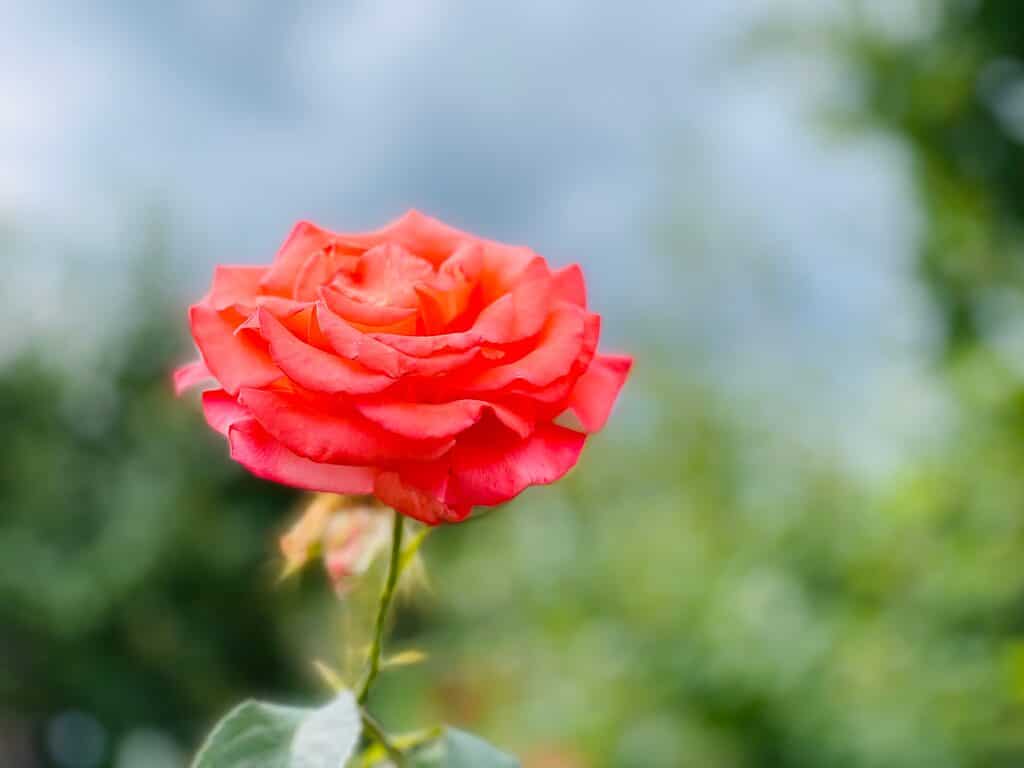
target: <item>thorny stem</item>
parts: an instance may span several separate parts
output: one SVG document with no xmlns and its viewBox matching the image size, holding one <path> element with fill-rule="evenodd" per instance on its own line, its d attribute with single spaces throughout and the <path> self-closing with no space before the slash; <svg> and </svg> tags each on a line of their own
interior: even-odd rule
<svg viewBox="0 0 1024 768">
<path fill-rule="evenodd" d="M 402 542 L 403 523 L 401 514 L 397 510 L 394 514 L 394 519 L 390 560 L 386 579 L 379 603 L 374 635 L 368 661 L 369 665 L 366 676 L 358 696 L 358 702 L 363 705 L 368 698 L 369 692 L 379 672 L 383 636 L 387 614 L 394 592 L 397 583 Z"/>
<path fill-rule="evenodd" d="M 395 590 L 401 566 L 402 539 L 404 528 L 402 515 L 395 510 L 392 537 L 392 542 L 389 565 L 384 586 L 380 597 L 373 639 L 369 655 L 367 673 L 358 695 L 358 701 L 361 707 L 362 719 L 365 731 L 386 750 L 390 758 L 400 766 L 405 764 L 404 752 L 392 742 L 383 729 L 366 711 L 364 706 L 372 686 L 379 672 L 384 630 L 388 612 Z"/>
<path fill-rule="evenodd" d="M 405 754 L 391 739 L 386 733 L 381 725 L 362 707 L 360 711 L 364 732 L 381 745 L 387 753 L 390 759 L 394 761 L 396 765 L 401 766 L 405 765 Z"/>
</svg>

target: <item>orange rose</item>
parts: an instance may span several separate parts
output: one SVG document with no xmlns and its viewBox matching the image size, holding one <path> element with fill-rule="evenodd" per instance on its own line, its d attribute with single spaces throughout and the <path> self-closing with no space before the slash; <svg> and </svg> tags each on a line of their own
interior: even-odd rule
<svg viewBox="0 0 1024 768">
<path fill-rule="evenodd" d="M 304 222 L 297 225 L 270 266 L 218 266 L 210 292 L 190 310 L 191 331 L 202 358 L 175 373 L 178 391 L 212 377 L 220 387 L 203 392 L 203 406 L 209 424 L 228 438 L 232 457 L 260 477 L 308 490 L 375 495 L 384 503 L 427 524 L 464 520 L 476 505 L 499 505 L 531 485 L 554 482 L 575 465 L 588 433 L 602 427 L 630 368 L 631 358 L 596 354 L 601 318 L 588 310 L 582 273 L 577 265 L 554 271 L 532 250 L 477 238 L 413 211 L 378 231 L 359 234 L 333 233 Z M 576 415 L 581 431 L 554 422 L 568 410 Z"/>
</svg>

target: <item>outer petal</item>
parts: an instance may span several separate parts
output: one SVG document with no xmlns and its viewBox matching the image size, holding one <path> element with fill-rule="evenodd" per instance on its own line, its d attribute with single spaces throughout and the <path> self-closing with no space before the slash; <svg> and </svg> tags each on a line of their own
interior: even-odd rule
<svg viewBox="0 0 1024 768">
<path fill-rule="evenodd" d="M 553 294 L 555 299 L 569 302 L 584 308 L 587 306 L 587 296 L 585 283 L 582 271 L 578 264 L 573 264 L 558 270 L 554 274 L 554 281 Z"/>
<path fill-rule="evenodd" d="M 526 437 L 533 429 L 532 421 L 509 407 L 480 400 L 465 399 L 444 403 L 419 403 L 394 400 L 386 401 L 362 401 L 355 403 L 355 408 L 366 418 L 389 432 L 415 439 L 439 439 L 453 437 L 475 425 L 489 413 L 520 437 Z"/>
<path fill-rule="evenodd" d="M 238 266 L 220 265 L 215 268 L 212 287 L 204 303 L 219 311 L 237 304 L 252 307 L 260 290 L 260 282 L 269 269 L 263 266 Z"/>
<path fill-rule="evenodd" d="M 223 390 L 210 390 L 202 393 L 202 404 L 205 418 L 210 427 L 221 434 L 227 436 L 231 426 L 237 422 L 252 418 L 251 414 L 235 400 L 236 399 Z"/>
<path fill-rule="evenodd" d="M 242 386 L 263 386 L 281 377 L 281 373 L 265 350 L 245 334 L 234 334 L 234 324 L 212 308 L 199 304 L 190 308 L 190 320 L 193 337 L 207 366 L 224 389 L 233 394 Z"/>
<path fill-rule="evenodd" d="M 314 391 L 333 394 L 364 394 L 382 391 L 394 383 L 393 379 L 383 374 L 369 371 L 361 365 L 323 351 L 300 340 L 267 310 L 259 309 L 260 332 L 269 343 L 271 356 L 283 372 L 300 386 Z"/>
<path fill-rule="evenodd" d="M 230 428 L 228 435 L 232 458 L 244 466 L 255 475 L 268 480 L 303 489 L 344 494 L 367 494 L 373 491 L 376 470 L 366 467 L 357 467 L 317 463 L 296 455 L 270 436 L 255 420 L 245 420 L 234 423 Z"/>
<path fill-rule="evenodd" d="M 450 507 L 461 508 L 467 505 L 494 505 L 512 499 L 528 486 L 551 483 L 565 475 L 576 464 L 586 438 L 582 433 L 552 424 L 539 425 L 531 436 L 522 440 L 509 440 L 492 432 L 480 431 L 470 439 L 460 440 L 453 451 L 451 472 L 445 500 Z"/>
<path fill-rule="evenodd" d="M 403 461 L 419 461 L 432 459 L 445 453 L 453 445 L 451 440 L 408 439 L 391 434 L 356 413 L 349 414 L 321 412 L 301 396 L 284 392 L 255 389 L 243 389 L 239 395 L 239 402 L 251 412 L 268 433 L 296 454 L 323 463 L 359 465 L 385 465 Z"/>
<path fill-rule="evenodd" d="M 470 377 L 461 387 L 468 391 L 497 391 L 517 381 L 540 387 L 547 385 L 568 374 L 584 350 L 588 329 L 585 315 L 578 306 L 562 303 L 551 315 L 538 340 L 537 346 L 516 361 L 495 367 Z"/>
<path fill-rule="evenodd" d="M 451 507 L 443 501 L 448 481 L 448 462 L 436 462 L 402 468 L 398 471 L 385 471 L 377 476 L 374 493 L 382 502 L 408 516 L 430 525 L 434 525 L 444 522 L 458 522 L 469 516 L 472 506 Z"/>
<path fill-rule="evenodd" d="M 587 370 L 579 379 L 570 396 L 569 405 L 579 418 L 582 425 L 589 432 L 600 430 L 606 422 L 615 401 L 632 367 L 633 359 L 627 356 L 611 355 L 596 355 Z"/>
<path fill-rule="evenodd" d="M 173 376 L 174 389 L 176 395 L 180 395 L 188 389 L 206 380 L 213 378 L 213 375 L 202 360 L 197 360 L 182 366 L 175 370 Z"/>
</svg>

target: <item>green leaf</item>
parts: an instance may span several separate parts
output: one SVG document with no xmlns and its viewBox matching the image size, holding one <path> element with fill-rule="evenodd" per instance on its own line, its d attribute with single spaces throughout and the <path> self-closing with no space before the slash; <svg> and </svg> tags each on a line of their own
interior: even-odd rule
<svg viewBox="0 0 1024 768">
<path fill-rule="evenodd" d="M 215 726 L 194 760 L 191 768 L 340 768 L 352 755 L 360 734 L 360 717 L 353 695 L 345 690 L 328 704 L 318 709 L 287 707 L 249 700 L 235 708 Z"/>
<path fill-rule="evenodd" d="M 298 728 L 291 745 L 291 759 L 290 768 L 341 768 L 353 754 L 361 733 L 361 718 L 354 696 L 350 691 L 342 691 L 327 705 L 309 713 Z"/>
<path fill-rule="evenodd" d="M 422 751 L 416 758 L 415 768 L 520 768 L 519 760 L 495 748 L 477 736 L 452 728 L 446 728 L 443 737 L 434 744 Z"/>
</svg>

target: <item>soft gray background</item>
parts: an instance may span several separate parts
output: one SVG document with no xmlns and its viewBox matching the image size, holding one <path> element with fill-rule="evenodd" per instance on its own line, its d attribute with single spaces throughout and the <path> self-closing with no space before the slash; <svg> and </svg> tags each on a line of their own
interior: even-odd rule
<svg viewBox="0 0 1024 768">
<path fill-rule="evenodd" d="M 138 255 L 147 210 L 164 210 L 174 267 L 184 291 L 199 292 L 215 262 L 267 262 L 295 219 L 309 218 L 334 229 L 371 229 L 412 206 L 489 237 L 527 243 L 556 263 L 583 262 L 611 344 L 657 350 L 735 393 L 755 417 L 791 425 L 795 433 L 834 436 L 836 452 L 873 471 L 924 439 L 941 410 L 920 376 L 924 308 L 906 274 L 916 231 L 905 158 L 882 136 L 840 140 L 822 131 L 816 113 L 854 88 L 834 62 L 785 39 L 762 45 L 764 25 L 812 26 L 843 17 L 847 3 L 810 0 L 614 2 L 529 0 L 513 3 L 376 0 L 288 3 L 200 0 L 165 3 L 0 1 L 0 221 L 8 234 L 0 348 L 10 350 L 37 330 L 63 335 L 69 355 L 110 322 L 124 322 L 117 301 L 127 264 Z M 864 6 L 879 22 L 913 34 L 927 4 L 884 0 Z M 882 389 L 901 393 L 891 414 L 872 407 Z"/>
</svg>

